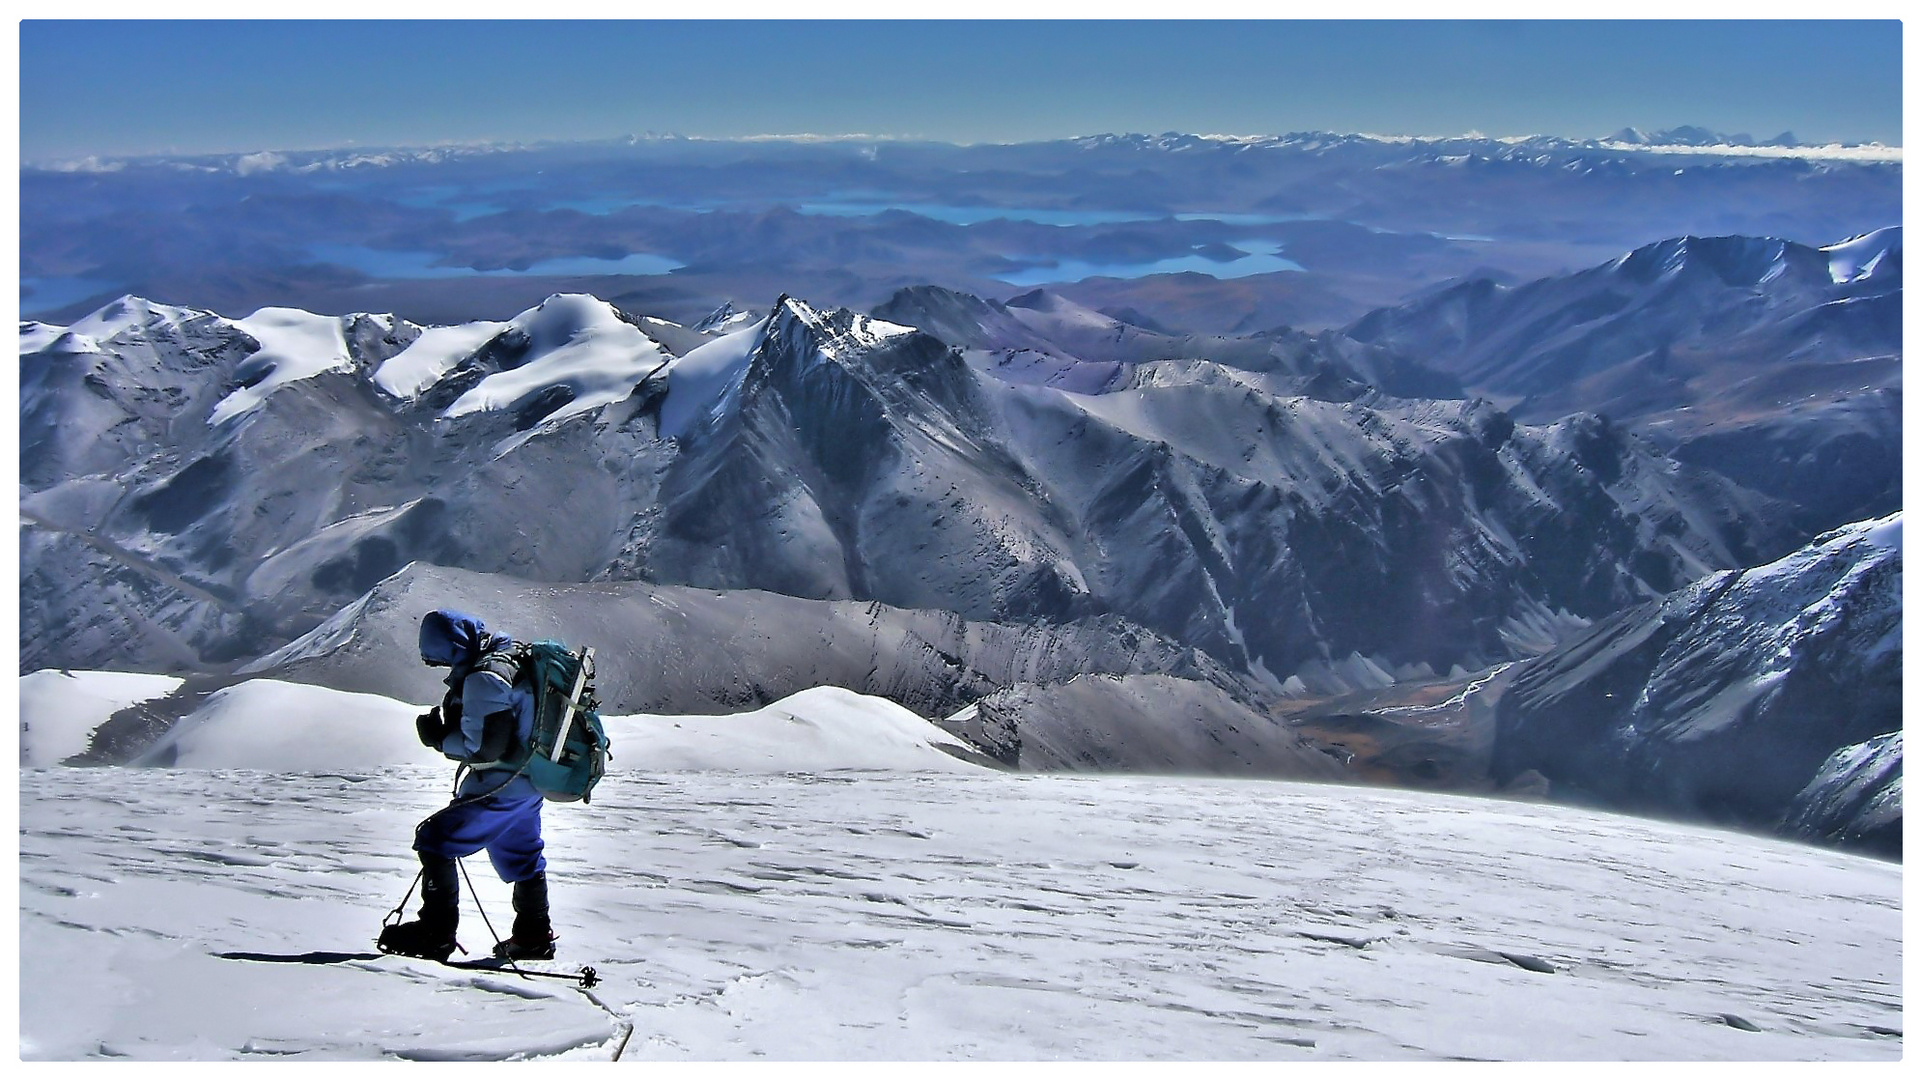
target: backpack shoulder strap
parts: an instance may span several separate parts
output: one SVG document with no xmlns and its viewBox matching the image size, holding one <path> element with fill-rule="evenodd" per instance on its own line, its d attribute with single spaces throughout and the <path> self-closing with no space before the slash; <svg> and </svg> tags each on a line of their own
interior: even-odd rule
<svg viewBox="0 0 1921 1080">
<path fill-rule="evenodd" d="M 524 643 L 516 641 L 506 647 L 493 650 L 484 655 L 474 666 L 473 671 L 486 671 L 499 677 L 510 686 L 521 680 L 528 672 L 531 649 Z"/>
</svg>

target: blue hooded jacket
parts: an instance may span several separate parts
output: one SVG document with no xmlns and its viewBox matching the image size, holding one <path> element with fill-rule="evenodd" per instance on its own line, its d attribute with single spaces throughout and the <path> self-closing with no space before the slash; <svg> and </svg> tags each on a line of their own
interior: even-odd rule
<svg viewBox="0 0 1921 1080">
<path fill-rule="evenodd" d="M 474 671 L 474 665 L 489 653 L 512 644 L 512 638 L 489 633 L 479 617 L 452 609 L 438 609 L 425 616 L 420 624 L 419 649 L 423 663 L 450 668 L 445 680 L 448 689 L 442 704 L 443 715 L 460 714 L 460 725 L 445 736 L 439 748 L 450 759 L 477 766 L 487 717 L 503 711 L 513 714 L 517 748 L 525 746 L 532 733 L 534 706 L 532 693 L 526 687 L 513 685 L 491 671 Z M 459 787 L 460 797 L 496 792 L 509 799 L 539 794 L 527 776 L 515 776 L 503 784 L 507 770 L 495 771 L 481 766 L 468 773 Z"/>
</svg>

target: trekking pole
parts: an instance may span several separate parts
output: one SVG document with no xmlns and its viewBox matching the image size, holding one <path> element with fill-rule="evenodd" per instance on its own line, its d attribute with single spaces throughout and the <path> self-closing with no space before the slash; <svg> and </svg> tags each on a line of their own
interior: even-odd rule
<svg viewBox="0 0 1921 1080">
<path fill-rule="evenodd" d="M 577 973 L 530 971 L 521 968 L 511 956 L 502 954 L 498 948 L 502 943 L 486 914 L 462 860 L 456 859 L 456 863 L 476 908 L 495 943 L 497 956 L 506 961 L 506 967 L 523 978 L 540 977 L 560 979 L 578 983 L 583 988 L 592 988 L 600 981 L 597 973 L 593 967 L 585 966 Z"/>
<path fill-rule="evenodd" d="M 399 903 L 383 919 L 382 924 L 383 930 L 391 924 L 397 916 L 404 919 L 404 909 L 416 889 L 424 878 L 424 866 L 423 866 Z"/>
</svg>

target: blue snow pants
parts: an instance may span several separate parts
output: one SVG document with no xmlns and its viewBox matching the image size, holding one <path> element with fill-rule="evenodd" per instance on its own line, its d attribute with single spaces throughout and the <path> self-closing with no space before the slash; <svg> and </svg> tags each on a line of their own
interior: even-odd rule
<svg viewBox="0 0 1921 1080">
<path fill-rule="evenodd" d="M 528 879 L 545 870 L 540 818 L 543 797 L 536 793 L 530 796 L 489 796 L 467 804 L 458 801 L 419 823 L 413 848 L 418 852 L 450 858 L 463 858 L 485 848 L 496 872 L 503 882 L 512 883 Z"/>
</svg>

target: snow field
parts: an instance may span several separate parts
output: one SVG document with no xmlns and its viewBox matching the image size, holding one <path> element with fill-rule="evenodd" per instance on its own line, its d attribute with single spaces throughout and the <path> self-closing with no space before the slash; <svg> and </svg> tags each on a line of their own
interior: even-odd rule
<svg viewBox="0 0 1921 1080">
<path fill-rule="evenodd" d="M 1901 1055 L 1900 867 L 1825 850 L 1555 807 L 1330 786 L 1144 778 L 909 773 L 610 773 L 591 807 L 548 807 L 546 828 L 561 970 L 592 963 L 604 978 L 593 1002 L 560 982 L 535 984 L 389 957 L 325 966 L 218 959 L 217 952 L 363 951 L 412 878 L 411 826 L 445 801 L 443 771 L 399 767 L 328 775 L 173 769 L 28 770 L 21 773 L 21 929 L 22 1057 L 31 1060 L 586 1058 L 660 1059 L 1751 1060 L 1897 1060 Z M 510 907 L 483 858 L 467 868 L 497 928 Z M 476 953 L 489 942 L 468 901 L 460 937 Z"/>
</svg>

